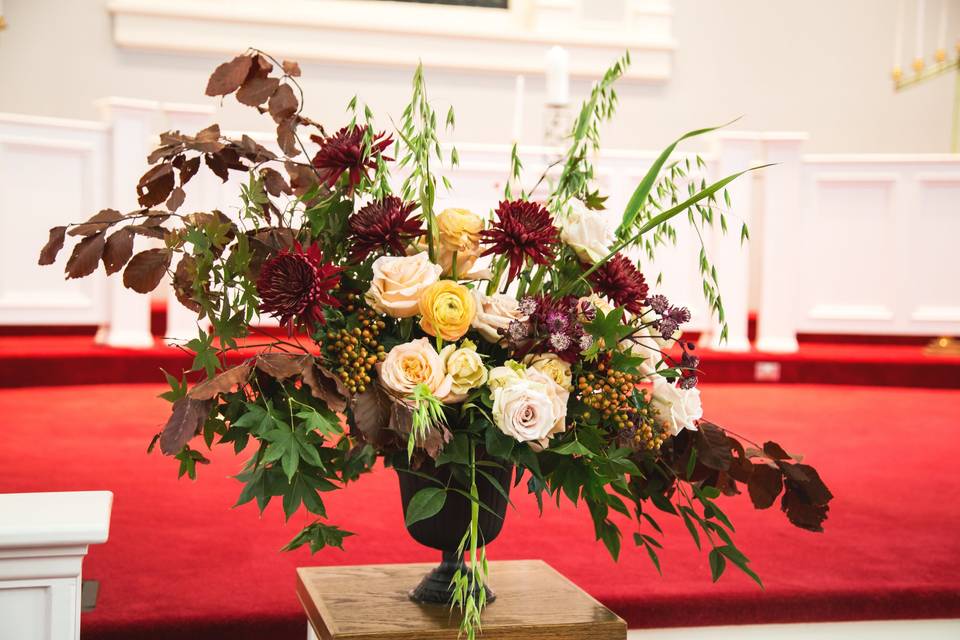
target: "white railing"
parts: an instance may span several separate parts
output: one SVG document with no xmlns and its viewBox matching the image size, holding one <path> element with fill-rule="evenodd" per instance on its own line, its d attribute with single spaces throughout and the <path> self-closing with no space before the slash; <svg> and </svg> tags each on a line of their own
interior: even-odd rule
<svg viewBox="0 0 960 640">
<path fill-rule="evenodd" d="M 935 335 L 960 333 L 960 288 L 948 285 L 960 279 L 958 263 L 949 256 L 960 231 L 960 155 L 802 155 L 804 134 L 729 132 L 714 137 L 704 173 L 708 181 L 765 161 L 776 164 L 730 185 L 729 233 L 707 232 L 702 239 L 718 273 L 730 333 L 724 345 L 703 301 L 698 268 L 700 241 L 683 220 L 677 223 L 680 245 L 659 251 L 655 265 L 643 265 L 651 283 L 663 272 L 662 291 L 674 301 L 688 305 L 695 317 L 689 328 L 703 332 L 703 342 L 721 349 L 750 349 L 747 330 L 750 309 L 758 313 L 757 349 L 768 351 L 796 351 L 798 333 Z M 84 219 L 104 205 L 127 210 L 136 207 L 133 186 L 147 166 L 144 158 L 161 130 L 178 129 L 191 133 L 211 123 L 211 107 L 116 99 L 102 100 L 102 122 L 82 122 L 0 114 L 0 207 L 5 225 L 0 244 L 0 325 L 98 325 L 100 341 L 115 346 L 151 345 L 148 298 L 124 289 L 119 276 L 96 274 L 77 282 L 64 282 L 57 269 L 36 267 L 36 256 L 50 226 Z M 505 145 L 459 144 L 461 166 L 449 175 L 456 191 L 439 195 L 439 206 L 461 206 L 485 213 L 497 205 L 508 170 L 509 148 Z M 597 187 L 607 195 L 610 215 L 618 215 L 656 153 L 610 150 L 596 158 Z M 239 182 L 222 183 L 203 171 L 188 185 L 188 205 L 196 210 L 236 211 Z M 157 295 L 167 296 L 169 338 L 183 339 L 196 335 L 195 318 L 164 289 Z M 524 148 L 521 155 L 529 179 L 533 180 L 557 153 L 556 149 Z M 751 242 L 741 247 L 740 222 L 750 225 Z M 252 133 L 263 144 L 273 143 L 270 133 Z"/>
</svg>

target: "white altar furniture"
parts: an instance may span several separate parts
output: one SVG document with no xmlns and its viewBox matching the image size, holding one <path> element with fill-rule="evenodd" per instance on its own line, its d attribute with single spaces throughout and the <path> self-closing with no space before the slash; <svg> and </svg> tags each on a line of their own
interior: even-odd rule
<svg viewBox="0 0 960 640">
<path fill-rule="evenodd" d="M 0 494 L 0 640 L 79 640 L 80 634 L 81 565 L 89 545 L 106 542 L 108 535 L 113 493 L 106 491 L 66 492 Z"/>
</svg>

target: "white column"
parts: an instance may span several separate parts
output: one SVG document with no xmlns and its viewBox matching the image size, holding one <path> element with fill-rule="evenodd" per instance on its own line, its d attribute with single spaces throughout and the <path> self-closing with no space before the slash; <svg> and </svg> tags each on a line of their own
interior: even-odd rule
<svg viewBox="0 0 960 640">
<path fill-rule="evenodd" d="M 808 136 L 803 133 L 773 133 L 764 136 L 765 161 L 776 165 L 764 169 L 763 237 L 761 247 L 760 273 L 761 281 L 758 320 L 757 350 L 772 352 L 794 352 L 798 350 L 796 331 L 796 311 L 794 303 L 798 284 L 798 248 L 797 243 L 802 225 L 801 214 L 802 145 Z"/>
<path fill-rule="evenodd" d="M 149 168 L 146 158 L 155 143 L 158 102 L 117 98 L 106 98 L 98 103 L 105 121 L 110 124 L 110 184 L 108 201 L 111 207 L 125 212 L 138 208 L 135 188 L 142 174 Z M 122 271 L 108 278 L 108 320 L 98 333 L 97 341 L 114 347 L 148 348 L 154 345 L 150 324 L 150 297 L 125 288 L 122 281 Z M 139 235 L 134 242 L 134 253 L 150 247 L 148 243 Z"/>
<path fill-rule="evenodd" d="M 215 110 L 212 106 L 171 103 L 162 103 L 163 130 L 178 130 L 191 136 L 211 124 Z M 167 286 L 165 291 L 166 311 L 166 330 L 163 337 L 167 344 L 180 344 L 197 336 L 197 314 L 183 306 L 176 297 L 171 286 Z M 199 210 L 208 211 L 216 207 L 217 202 L 210 188 L 209 173 L 205 170 L 201 170 L 186 187 L 187 199 L 183 207 L 190 211 Z"/>
<path fill-rule="evenodd" d="M 101 492 L 83 492 L 0 494 L 0 583 L 0 640 L 38 639 L 47 640 L 76 640 L 80 639 L 81 587 L 82 562 L 89 545 L 107 541 L 113 493 Z"/>
<path fill-rule="evenodd" d="M 708 246 L 709 257 L 718 272 L 719 292 L 723 304 L 728 331 L 727 340 L 721 343 L 721 325 L 714 317 L 711 328 L 702 335 L 701 344 L 711 349 L 729 351 L 747 351 L 751 348 L 748 335 L 750 269 L 749 242 L 741 243 L 740 229 L 743 222 L 750 226 L 753 216 L 753 177 L 751 173 L 738 178 L 727 186 L 731 202 L 730 210 L 726 211 L 726 205 L 722 196 L 718 196 L 719 208 L 724 210 L 728 228 L 726 235 L 720 231 L 719 211 L 715 211 L 713 241 Z M 742 171 L 755 164 L 759 148 L 758 134 L 748 132 L 724 132 L 717 136 L 716 164 L 717 170 L 714 180 Z"/>
</svg>

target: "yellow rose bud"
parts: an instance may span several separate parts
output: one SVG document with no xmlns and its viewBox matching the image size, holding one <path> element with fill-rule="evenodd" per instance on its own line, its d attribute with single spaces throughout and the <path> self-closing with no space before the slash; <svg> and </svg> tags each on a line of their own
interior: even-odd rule
<svg viewBox="0 0 960 640">
<path fill-rule="evenodd" d="M 468 253 L 475 252 L 479 243 L 480 233 L 483 227 L 483 220 L 477 215 L 466 209 L 449 208 L 442 211 L 437 218 L 437 227 L 439 231 L 440 242 L 446 250 Z"/>
<path fill-rule="evenodd" d="M 524 363 L 531 367 L 544 373 L 559 386 L 567 391 L 572 391 L 572 376 L 571 365 L 555 354 L 551 353 L 543 354 L 530 354 L 524 359 Z"/>
<path fill-rule="evenodd" d="M 439 354 L 444 363 L 447 376 L 452 379 L 451 394 L 447 397 L 447 402 L 459 402 L 465 400 L 470 391 L 481 386 L 487 381 L 488 373 L 480 355 L 476 350 L 476 345 L 469 340 L 464 340 L 459 347 L 452 345 L 445 346 Z"/>
<path fill-rule="evenodd" d="M 475 299 L 468 288 L 451 280 L 441 280 L 424 289 L 419 298 L 419 309 L 421 317 L 420 325 L 425 332 L 448 341 L 456 341 L 468 331 L 476 311 Z"/>
</svg>

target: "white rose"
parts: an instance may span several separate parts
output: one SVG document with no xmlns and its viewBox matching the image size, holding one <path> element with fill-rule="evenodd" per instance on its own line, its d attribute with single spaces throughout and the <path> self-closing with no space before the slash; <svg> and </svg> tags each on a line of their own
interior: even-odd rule
<svg viewBox="0 0 960 640">
<path fill-rule="evenodd" d="M 696 430 L 696 421 L 702 418 L 703 412 L 700 397 L 700 392 L 698 388 L 686 389 L 680 388 L 661 376 L 657 376 L 654 380 L 652 398 L 652 405 L 658 411 L 659 417 L 671 435 L 677 435 L 683 428 Z"/>
<path fill-rule="evenodd" d="M 528 442 L 545 447 L 549 436 L 554 429 L 557 421 L 556 406 L 550 395 L 548 386 L 543 382 L 527 379 L 519 379 L 508 385 L 496 388 L 493 393 L 493 406 L 492 411 L 494 422 L 503 433 L 521 442 Z"/>
<path fill-rule="evenodd" d="M 443 360 L 426 337 L 395 346 L 389 352 L 379 367 L 379 376 L 381 384 L 390 394 L 399 399 L 406 400 L 419 384 L 425 384 L 437 399 L 444 401 L 450 395 L 452 384 L 452 377 L 447 375 Z"/>
<path fill-rule="evenodd" d="M 486 383 L 488 378 L 488 373 L 480 355 L 476 352 L 476 345 L 465 339 L 459 348 L 454 345 L 446 345 L 439 354 L 445 365 L 446 373 L 452 380 L 451 391 L 447 398 L 447 402 L 461 402 L 466 398 L 470 391 L 479 387 Z"/>
<path fill-rule="evenodd" d="M 566 431 L 566 422 L 567 406 L 570 394 L 566 389 L 557 383 L 549 373 L 535 368 L 528 368 L 526 372 L 526 379 L 542 383 L 546 388 L 547 394 L 553 404 L 554 414 L 554 424 L 548 435 L 550 436 Z M 541 442 L 541 446 L 546 446 L 546 442 Z"/>
<path fill-rule="evenodd" d="M 511 296 L 504 294 L 496 294 L 487 296 L 474 289 L 473 294 L 476 299 L 476 313 L 471 324 L 487 342 L 498 343 L 503 338 L 498 331 L 506 330 L 510 323 L 515 320 L 523 321 L 527 317 L 520 313 L 518 301 Z"/>
<path fill-rule="evenodd" d="M 395 318 L 414 317 L 418 312 L 418 303 L 421 292 L 429 286 L 438 281 L 443 268 L 430 262 L 426 251 L 410 256 L 383 256 L 374 261 L 371 285 L 365 297 L 368 304 L 377 311 Z"/>
<path fill-rule="evenodd" d="M 598 262 L 607 256 L 616 240 L 615 232 L 607 216 L 600 212 L 587 210 L 583 207 L 575 207 L 571 213 L 562 221 L 560 236 L 562 241 L 572 248 L 580 259 L 591 264 Z"/>
</svg>

